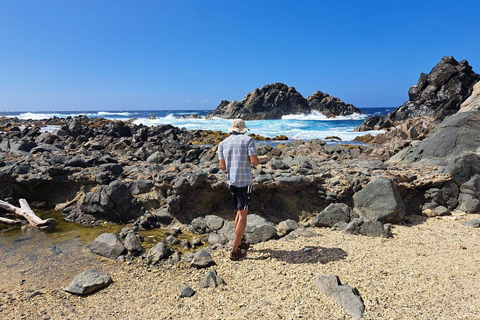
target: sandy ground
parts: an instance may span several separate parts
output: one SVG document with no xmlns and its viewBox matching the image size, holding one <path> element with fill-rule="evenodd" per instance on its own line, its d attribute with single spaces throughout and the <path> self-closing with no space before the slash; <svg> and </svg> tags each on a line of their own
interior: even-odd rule
<svg viewBox="0 0 480 320">
<path fill-rule="evenodd" d="M 320 275 L 338 275 L 344 285 L 356 286 L 366 304 L 365 319 L 480 319 L 480 230 L 462 226 L 459 222 L 479 216 L 468 215 L 459 220 L 448 220 L 433 218 L 421 223 L 394 227 L 394 239 L 371 238 L 346 234 L 317 228 L 318 236 L 307 238 L 298 238 L 287 242 L 276 240 L 254 245 L 245 260 L 234 262 L 228 260 L 228 252 L 224 250 L 214 251 L 213 256 L 217 264 L 215 268 L 228 284 L 212 289 L 201 289 L 198 284 L 207 270 L 198 270 L 185 266 L 176 266 L 147 268 L 135 262 L 130 264 L 109 261 L 95 257 L 79 245 L 74 245 L 60 253 L 56 247 L 45 252 L 22 259 L 4 250 L 0 252 L 0 273 L 3 277 L 0 292 L 0 319 L 352 319 L 332 299 L 321 294 L 313 284 L 313 279 Z M 70 295 L 62 290 L 76 275 L 88 267 L 110 274 L 115 281 L 109 287 L 87 297 Z M 183 285 L 190 285 L 198 292 L 191 298 L 178 298 Z"/>
</svg>

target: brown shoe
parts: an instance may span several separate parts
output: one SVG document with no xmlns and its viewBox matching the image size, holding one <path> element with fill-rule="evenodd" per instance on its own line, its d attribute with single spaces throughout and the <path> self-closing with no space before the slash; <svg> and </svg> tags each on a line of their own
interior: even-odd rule
<svg viewBox="0 0 480 320">
<path fill-rule="evenodd" d="M 243 239 L 242 239 L 241 243 L 238 248 L 241 249 L 245 250 L 245 251 L 249 249 L 250 247 L 250 243 L 251 245 L 250 241 Z"/>
<path fill-rule="evenodd" d="M 230 257 L 231 260 L 234 261 L 246 256 L 246 251 L 242 249 L 237 249 L 237 251 L 233 252 L 231 252 Z"/>
</svg>

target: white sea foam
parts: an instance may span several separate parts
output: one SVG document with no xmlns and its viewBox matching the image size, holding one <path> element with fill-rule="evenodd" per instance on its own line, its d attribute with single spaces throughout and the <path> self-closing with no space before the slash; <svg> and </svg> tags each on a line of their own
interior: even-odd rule
<svg viewBox="0 0 480 320">
<path fill-rule="evenodd" d="M 353 120 L 360 120 L 364 119 L 368 117 L 368 115 L 355 113 L 350 115 L 332 117 L 330 118 L 318 111 L 312 110 L 313 111 L 309 114 L 293 114 L 281 116 L 283 120 L 320 120 L 324 121 Z"/>
<path fill-rule="evenodd" d="M 37 113 L 28 112 L 13 116 L 7 116 L 12 118 L 15 117 L 16 117 L 23 120 L 38 120 L 49 119 L 55 117 L 62 117 L 62 115 L 58 113 Z"/>
<path fill-rule="evenodd" d="M 133 115 L 129 112 L 107 112 L 101 111 L 96 114 L 99 116 L 123 116 L 127 117 Z"/>
</svg>

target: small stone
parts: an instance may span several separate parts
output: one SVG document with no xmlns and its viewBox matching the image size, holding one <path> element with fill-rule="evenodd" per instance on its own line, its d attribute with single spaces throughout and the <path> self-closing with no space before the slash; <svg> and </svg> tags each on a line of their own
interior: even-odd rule
<svg viewBox="0 0 480 320">
<path fill-rule="evenodd" d="M 467 227 L 476 228 L 480 228 L 480 220 L 478 219 L 472 219 L 472 220 L 461 222 L 462 225 Z"/>
<path fill-rule="evenodd" d="M 188 297 L 192 297 L 196 292 L 195 290 L 188 286 L 185 286 L 182 290 L 180 294 L 180 297 L 183 298 Z"/>
</svg>

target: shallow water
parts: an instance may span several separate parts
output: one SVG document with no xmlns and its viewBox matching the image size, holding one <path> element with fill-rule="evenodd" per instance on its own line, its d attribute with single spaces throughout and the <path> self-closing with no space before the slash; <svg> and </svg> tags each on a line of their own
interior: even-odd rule
<svg viewBox="0 0 480 320">
<path fill-rule="evenodd" d="M 114 233 L 118 232 L 125 226 L 108 223 L 101 224 L 96 226 L 86 226 L 66 221 L 61 213 L 49 210 L 37 211 L 38 216 L 45 218 L 50 217 L 56 219 L 59 223 L 56 229 L 46 232 L 31 228 L 19 227 L 12 228 L 0 227 L 0 274 L 4 288 L 22 286 L 29 290 L 39 290 L 43 288 L 56 288 L 67 285 L 75 275 L 89 268 L 101 270 L 103 263 L 116 263 L 113 261 L 96 255 L 90 252 L 89 246 L 96 237 L 105 232 Z M 173 233 L 164 229 L 147 230 L 138 232 L 143 239 L 142 246 L 146 251 Z M 186 239 L 190 240 L 195 236 L 187 231 L 177 236 L 181 240 Z M 173 250 L 182 251 L 180 245 L 171 246 Z"/>
</svg>

